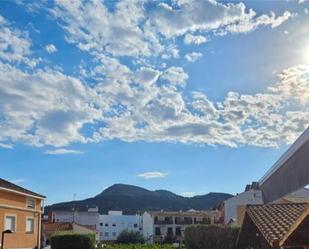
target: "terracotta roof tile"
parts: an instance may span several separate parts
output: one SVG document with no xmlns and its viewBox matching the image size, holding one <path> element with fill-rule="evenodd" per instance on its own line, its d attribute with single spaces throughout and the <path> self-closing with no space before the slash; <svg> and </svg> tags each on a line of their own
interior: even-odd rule
<svg viewBox="0 0 309 249">
<path fill-rule="evenodd" d="M 65 231 L 70 231 L 74 230 L 74 225 L 81 227 L 83 227 L 90 230 L 96 231 L 96 230 L 95 226 L 89 225 L 82 225 L 77 223 L 63 222 L 56 222 L 54 223 L 43 223 L 42 226 L 44 232 L 48 232 Z"/>
<path fill-rule="evenodd" d="M 58 222 L 56 223 L 43 223 L 43 229 L 45 232 L 49 232 L 64 231 L 69 231 L 73 230 L 73 226 L 72 223 L 66 222 Z"/>
<path fill-rule="evenodd" d="M 41 198 L 46 198 L 45 196 L 41 195 L 26 189 L 12 183 L 5 180 L 1 178 L 0 179 L 0 187 L 3 188 L 9 189 L 11 190 L 20 192 L 26 194 Z"/>
<path fill-rule="evenodd" d="M 308 209 L 309 205 L 308 203 L 275 203 L 277 204 L 259 205 L 248 205 L 246 211 L 247 213 L 263 235 L 268 242 L 272 245 L 276 241 L 281 241 L 285 236 L 290 231 L 292 227 L 302 215 Z"/>
</svg>

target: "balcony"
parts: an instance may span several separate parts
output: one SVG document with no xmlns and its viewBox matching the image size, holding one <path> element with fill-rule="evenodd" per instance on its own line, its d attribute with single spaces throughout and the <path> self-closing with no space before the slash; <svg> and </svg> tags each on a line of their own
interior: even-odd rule
<svg viewBox="0 0 309 249">
<path fill-rule="evenodd" d="M 209 219 L 204 219 L 202 220 L 196 220 L 195 219 L 194 224 L 211 224 L 211 220 Z"/>
<path fill-rule="evenodd" d="M 166 218 L 163 220 L 161 220 L 156 217 L 155 216 L 154 223 L 154 224 L 159 225 L 169 225 L 173 224 L 173 219 L 168 217 L 164 217 Z"/>
<path fill-rule="evenodd" d="M 184 225 L 189 225 L 193 224 L 193 222 L 192 218 L 185 218 L 183 219 L 175 218 L 175 224 Z"/>
</svg>

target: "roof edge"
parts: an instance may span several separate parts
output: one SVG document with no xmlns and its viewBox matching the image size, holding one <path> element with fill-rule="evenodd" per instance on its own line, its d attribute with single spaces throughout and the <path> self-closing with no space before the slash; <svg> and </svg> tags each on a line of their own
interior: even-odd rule
<svg viewBox="0 0 309 249">
<path fill-rule="evenodd" d="M 20 191 L 7 188 L 1 187 L 0 186 L 0 190 L 2 190 L 15 193 L 29 197 L 40 199 L 42 200 L 47 198 L 45 197 L 47 196 L 40 195 L 35 193 L 31 194 L 25 193 Z"/>
<path fill-rule="evenodd" d="M 307 202 L 307 207 L 294 223 L 292 225 L 288 232 L 284 235 L 280 241 L 279 246 L 281 247 L 294 232 L 304 219 L 308 216 L 309 212 L 309 205 Z"/>
<path fill-rule="evenodd" d="M 274 164 L 263 176 L 259 181 L 260 186 L 265 183 L 274 172 L 275 172 L 286 162 L 309 140 L 309 127 L 306 128 L 306 129 L 295 141 L 287 150 Z"/>
</svg>

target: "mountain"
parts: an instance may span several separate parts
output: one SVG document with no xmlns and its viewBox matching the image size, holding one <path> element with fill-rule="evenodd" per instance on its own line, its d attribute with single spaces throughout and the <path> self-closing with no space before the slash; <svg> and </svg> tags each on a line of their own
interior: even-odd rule
<svg viewBox="0 0 309 249">
<path fill-rule="evenodd" d="M 205 195 L 201 195 L 192 197 L 184 197 L 166 190 L 159 190 L 151 191 L 137 186 L 122 184 L 113 185 L 94 197 L 83 200 L 54 204 L 45 208 L 48 210 L 72 210 L 72 208 L 80 210 L 87 210 L 88 207 L 99 206 L 99 213 L 107 213 L 108 210 L 121 210 L 127 214 L 133 214 L 141 211 L 152 210 L 161 210 L 172 211 L 193 209 L 200 210 L 205 210 L 215 208 L 223 201 L 233 196 L 225 193 L 209 193 Z"/>
</svg>

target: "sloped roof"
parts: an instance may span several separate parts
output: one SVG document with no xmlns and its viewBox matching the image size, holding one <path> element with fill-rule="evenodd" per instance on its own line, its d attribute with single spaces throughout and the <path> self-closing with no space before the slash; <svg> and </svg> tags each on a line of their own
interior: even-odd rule
<svg viewBox="0 0 309 249">
<path fill-rule="evenodd" d="M 56 223 L 43 223 L 43 230 L 44 232 L 48 232 L 65 231 L 69 231 L 73 230 L 73 226 L 72 223 L 66 222 L 58 222 Z"/>
<path fill-rule="evenodd" d="M 31 195 L 35 197 L 42 198 L 46 198 L 45 196 L 41 195 L 26 189 L 12 183 L 1 178 L 0 179 L 0 188 L 10 189 L 8 190 L 10 190 L 19 192 L 27 195 Z"/>
<path fill-rule="evenodd" d="M 298 190 L 279 199 L 272 202 L 273 203 L 309 203 L 309 189 L 305 188 L 302 188 Z"/>
<path fill-rule="evenodd" d="M 268 243 L 273 246 L 283 245 L 288 237 L 297 227 L 309 213 L 309 203 L 275 203 L 277 204 L 259 205 L 248 205 L 246 211 L 246 215 L 248 215 L 261 233 Z"/>
<path fill-rule="evenodd" d="M 56 222 L 54 223 L 43 223 L 43 231 L 45 232 L 49 232 L 66 231 L 70 231 L 74 230 L 74 226 L 82 227 L 87 229 L 89 230 L 96 231 L 96 230 L 95 226 L 89 225 L 82 225 L 77 223 L 63 222 Z"/>
<path fill-rule="evenodd" d="M 276 204 L 283 203 L 309 203 L 309 198 L 300 197 L 286 196 L 287 197 L 283 197 L 273 202 L 274 203 L 278 203 Z"/>
</svg>

